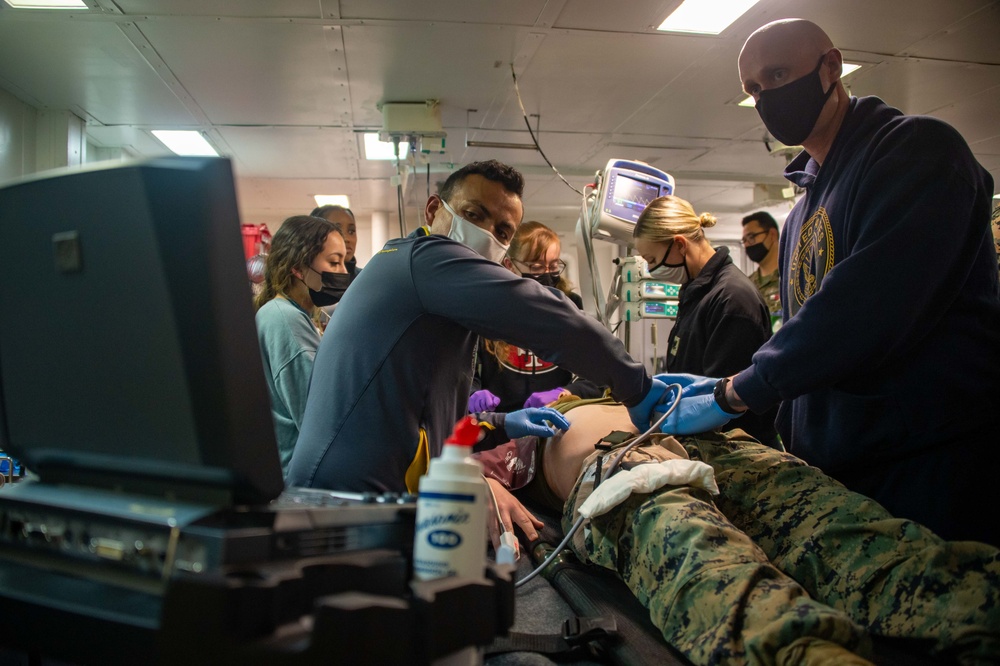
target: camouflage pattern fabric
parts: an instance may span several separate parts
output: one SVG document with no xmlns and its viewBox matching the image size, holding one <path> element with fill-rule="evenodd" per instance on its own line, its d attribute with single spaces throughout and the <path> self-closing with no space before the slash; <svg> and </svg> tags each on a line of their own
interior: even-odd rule
<svg viewBox="0 0 1000 666">
<path fill-rule="evenodd" d="M 573 547 L 579 559 L 616 571 L 650 613 L 666 640 L 697 664 L 741 663 L 774 664 L 806 663 L 808 651 L 781 649 L 810 637 L 838 644 L 864 657 L 870 654 L 869 634 L 926 639 L 932 651 L 965 664 L 1000 663 L 1000 550 L 974 542 L 945 542 L 915 522 L 892 518 L 879 504 L 853 492 L 797 458 L 762 445 L 734 430 L 730 435 L 707 434 L 678 438 L 691 458 L 712 464 L 722 494 L 714 499 L 704 491 L 685 487 L 666 487 L 650 495 L 634 495 L 617 508 L 587 524 Z M 592 456 L 564 508 L 563 527 L 568 530 L 592 486 L 596 457 Z M 614 455 L 604 455 L 605 467 Z"/>
</svg>

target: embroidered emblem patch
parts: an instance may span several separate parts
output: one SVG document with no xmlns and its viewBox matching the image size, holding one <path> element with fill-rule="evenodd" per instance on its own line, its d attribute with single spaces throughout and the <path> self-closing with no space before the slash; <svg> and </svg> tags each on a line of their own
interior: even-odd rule
<svg viewBox="0 0 1000 666">
<path fill-rule="evenodd" d="M 834 261 L 834 244 L 831 224 L 825 208 L 819 207 L 801 228 L 797 244 L 790 263 L 789 272 L 788 292 L 791 297 L 788 306 L 790 315 L 796 314 L 806 300 L 818 290 L 826 274 L 832 269 Z"/>
</svg>

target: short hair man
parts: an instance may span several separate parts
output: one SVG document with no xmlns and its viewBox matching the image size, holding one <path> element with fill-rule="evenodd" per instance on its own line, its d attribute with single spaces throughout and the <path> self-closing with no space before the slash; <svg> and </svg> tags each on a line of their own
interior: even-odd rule
<svg viewBox="0 0 1000 666">
<path fill-rule="evenodd" d="M 466 413 L 478 334 L 534 350 L 539 356 L 610 388 L 640 422 L 648 422 L 654 404 L 665 396 L 665 385 L 650 378 L 641 364 L 630 358 L 619 340 L 586 315 L 562 294 L 520 277 L 499 265 L 522 218 L 523 177 L 514 169 L 493 160 L 470 164 L 452 174 L 424 206 L 426 225 L 406 238 L 391 240 L 376 254 L 346 292 L 328 326 L 316 356 L 303 422 L 288 472 L 288 484 L 356 491 L 415 491 L 430 458 L 438 454 L 456 421 Z M 497 424 L 499 441 L 506 441 L 503 424 Z"/>
<path fill-rule="evenodd" d="M 755 355 L 751 367 L 718 383 L 714 395 L 709 382 L 694 383 L 670 427 L 674 432 L 703 430 L 725 422 L 724 412 L 762 411 L 781 401 L 777 426 L 786 447 L 853 489 L 876 499 L 897 516 L 918 520 L 948 539 L 973 539 L 1000 545 L 1000 521 L 985 518 L 976 507 L 992 505 L 1000 458 L 994 424 L 1000 405 L 1000 286 L 989 225 L 993 181 L 955 129 L 934 118 L 905 115 L 874 97 L 851 98 L 840 81 L 843 57 L 820 27 L 806 20 L 790 19 L 767 24 L 749 36 L 738 59 L 743 89 L 754 97 L 765 126 L 780 142 L 805 148 L 786 168 L 785 176 L 807 191 L 785 221 L 781 246 L 783 326 Z"/>
<path fill-rule="evenodd" d="M 749 214 L 742 219 L 743 234 L 741 240 L 748 258 L 758 264 L 758 268 L 749 276 L 760 292 L 773 318 L 780 315 L 781 309 L 778 267 L 779 245 L 779 231 L 777 223 L 771 215 L 765 211 L 760 211 Z"/>
</svg>

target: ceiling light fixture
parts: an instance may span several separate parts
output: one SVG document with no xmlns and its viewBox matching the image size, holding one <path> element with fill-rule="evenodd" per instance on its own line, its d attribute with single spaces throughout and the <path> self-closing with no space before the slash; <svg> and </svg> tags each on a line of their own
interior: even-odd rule
<svg viewBox="0 0 1000 666">
<path fill-rule="evenodd" d="M 81 0 L 3 0 L 10 6 L 14 8 L 25 9 L 88 9 L 87 5 Z"/>
<path fill-rule="evenodd" d="M 327 205 L 333 205 L 345 208 L 350 208 L 350 203 L 348 195 L 320 195 L 314 195 L 317 207 L 321 207 Z"/>
<path fill-rule="evenodd" d="M 483 141 L 473 140 L 466 140 L 466 147 L 477 148 L 511 149 L 532 150 L 537 151 L 538 147 L 534 144 Z"/>
<path fill-rule="evenodd" d="M 152 130 L 152 134 L 165 146 L 176 154 L 184 156 L 219 156 L 218 152 L 213 148 L 200 131 L 186 130 Z"/>
<path fill-rule="evenodd" d="M 707 34 L 716 35 L 720 33 L 756 4 L 759 0 L 685 0 L 657 27 L 659 31 Z"/>
<path fill-rule="evenodd" d="M 366 160 L 394 160 L 396 159 L 394 142 L 389 142 L 379 141 L 379 133 L 363 133 Z M 399 155 L 401 159 L 405 159 L 409 149 L 409 141 L 399 141 Z"/>
<path fill-rule="evenodd" d="M 842 79 L 862 67 L 862 65 L 852 63 L 844 62 L 842 66 L 842 73 L 841 77 Z M 753 98 L 754 97 L 747 95 L 737 106 L 746 107 L 755 107 L 756 103 Z"/>
</svg>

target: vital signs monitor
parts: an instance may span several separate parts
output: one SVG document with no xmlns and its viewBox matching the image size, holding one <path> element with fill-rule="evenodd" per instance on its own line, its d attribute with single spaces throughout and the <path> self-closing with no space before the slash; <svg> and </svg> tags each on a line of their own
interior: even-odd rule
<svg viewBox="0 0 1000 666">
<path fill-rule="evenodd" d="M 597 210 L 591 215 L 592 237 L 613 241 L 628 245 L 632 243 L 634 226 L 641 213 L 649 203 L 658 197 L 673 194 L 674 190 L 674 180 L 672 176 L 643 162 L 613 159 L 608 162 L 600 181 Z"/>
</svg>

